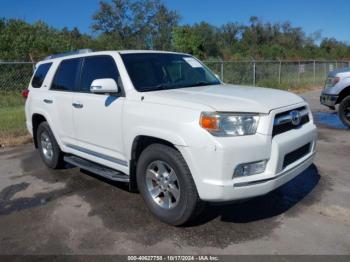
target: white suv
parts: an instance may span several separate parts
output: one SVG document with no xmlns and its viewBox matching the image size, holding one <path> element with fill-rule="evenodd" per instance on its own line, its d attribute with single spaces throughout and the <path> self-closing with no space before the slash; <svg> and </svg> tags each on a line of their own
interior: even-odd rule
<svg viewBox="0 0 350 262">
<path fill-rule="evenodd" d="M 110 179 L 129 183 L 131 191 L 139 191 L 151 212 L 164 222 L 175 225 L 184 224 L 197 215 L 206 202 L 219 202 L 245 199 L 266 194 L 292 179 L 313 163 L 317 133 L 308 104 L 297 95 L 279 90 L 229 85 L 223 83 L 202 63 L 192 56 L 180 53 L 148 51 L 116 51 L 96 52 L 81 50 L 74 53 L 54 55 L 38 63 L 30 84 L 26 107 L 26 124 L 45 164 L 51 168 L 60 168 L 66 162 Z"/>
</svg>

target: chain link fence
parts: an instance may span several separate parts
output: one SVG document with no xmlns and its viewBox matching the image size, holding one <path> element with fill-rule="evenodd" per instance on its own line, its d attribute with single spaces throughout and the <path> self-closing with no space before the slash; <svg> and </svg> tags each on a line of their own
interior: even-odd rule
<svg viewBox="0 0 350 262">
<path fill-rule="evenodd" d="M 309 85 L 322 85 L 326 78 L 328 72 L 343 67 L 350 67 L 350 62 L 338 61 L 319 61 L 315 60 L 309 61 L 289 61 L 283 60 L 279 61 L 271 60 L 255 61 L 204 61 L 205 64 L 218 75 L 226 83 L 245 85 L 251 85 L 272 87 L 281 88 L 291 88 Z M 27 87 L 33 72 L 35 64 L 31 62 L 0 62 L 0 92 L 7 92 L 20 91 Z"/>
<path fill-rule="evenodd" d="M 33 72 L 35 64 L 31 62 L 0 62 L 0 91 L 6 93 L 8 92 L 21 91 L 27 87 Z"/>
<path fill-rule="evenodd" d="M 217 74 L 226 83 L 245 85 L 263 86 L 281 88 L 291 88 L 314 85 L 323 85 L 324 82 L 329 71 L 335 70 L 339 68 L 350 67 L 350 61 L 333 61 L 311 60 L 298 61 L 278 60 L 267 60 L 257 61 L 251 60 L 253 61 L 205 61 L 205 64 Z"/>
</svg>

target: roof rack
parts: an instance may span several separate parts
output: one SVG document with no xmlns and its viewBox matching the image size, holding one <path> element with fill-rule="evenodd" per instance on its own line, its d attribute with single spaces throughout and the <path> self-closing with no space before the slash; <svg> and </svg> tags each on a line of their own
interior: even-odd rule
<svg viewBox="0 0 350 262">
<path fill-rule="evenodd" d="M 74 51 L 70 51 L 58 54 L 55 54 L 47 56 L 44 60 L 46 60 L 62 57 L 73 55 L 89 53 L 93 52 L 93 50 L 91 49 L 81 49 Z"/>
</svg>

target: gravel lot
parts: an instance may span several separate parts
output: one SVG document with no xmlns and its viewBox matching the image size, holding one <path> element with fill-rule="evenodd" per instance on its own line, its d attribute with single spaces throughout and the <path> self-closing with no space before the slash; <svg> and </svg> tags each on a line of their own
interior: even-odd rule
<svg viewBox="0 0 350 262">
<path fill-rule="evenodd" d="M 129 193 L 125 185 L 109 182 L 75 168 L 57 171 L 47 170 L 31 144 L 12 148 L 0 149 L 0 254 L 200 254 L 350 254 L 350 134 L 331 111 L 318 104 L 319 91 L 312 91 L 302 95 L 311 103 L 319 129 L 319 139 L 315 164 L 289 183 L 267 195 L 244 203 L 208 207 L 195 226 L 184 228 L 177 228 L 165 225 L 153 218 L 144 205 L 140 195 Z"/>
</svg>

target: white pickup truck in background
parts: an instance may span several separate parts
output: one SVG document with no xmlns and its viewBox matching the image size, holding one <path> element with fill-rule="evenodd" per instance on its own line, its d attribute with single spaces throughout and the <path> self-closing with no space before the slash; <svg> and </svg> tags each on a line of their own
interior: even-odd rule
<svg viewBox="0 0 350 262">
<path fill-rule="evenodd" d="M 263 88 L 228 85 L 223 83 L 197 59 L 187 54 L 151 51 L 116 51 L 96 52 L 81 50 L 69 54 L 53 55 L 38 63 L 33 77 L 29 85 L 26 106 L 26 123 L 43 160 L 49 168 L 60 168 L 67 162 L 113 180 L 129 183 L 131 190 L 140 192 L 150 211 L 161 220 L 172 225 L 181 225 L 196 217 L 206 202 L 219 202 L 245 199 L 266 194 L 294 178 L 313 163 L 317 133 L 308 104 L 297 95 L 283 91 Z"/>
<path fill-rule="evenodd" d="M 321 104 L 329 107 L 330 109 L 335 110 L 337 105 L 339 105 L 338 109 L 338 113 L 341 120 L 346 126 L 350 128 L 350 68 L 342 68 L 337 70 L 329 72 L 324 88 L 321 95 L 320 100 Z"/>
</svg>

